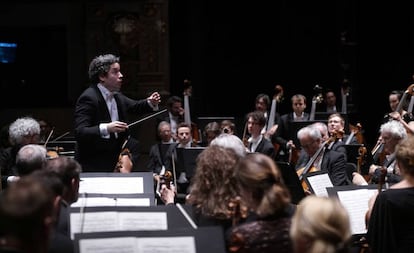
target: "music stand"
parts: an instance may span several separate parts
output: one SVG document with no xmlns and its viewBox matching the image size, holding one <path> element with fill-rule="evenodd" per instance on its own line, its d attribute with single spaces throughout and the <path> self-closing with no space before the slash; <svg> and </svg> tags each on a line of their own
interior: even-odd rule
<svg viewBox="0 0 414 253">
<path fill-rule="evenodd" d="M 292 203 L 297 204 L 306 196 L 300 181 L 293 165 L 287 162 L 277 162 L 277 164 L 281 172 L 283 180 L 285 184 L 291 193 Z"/>
<path fill-rule="evenodd" d="M 360 148 L 364 146 L 363 144 L 345 144 L 344 146 L 346 150 L 347 157 L 347 161 L 353 163 L 357 164 L 358 160 Z"/>
<path fill-rule="evenodd" d="M 103 232 L 93 233 L 75 234 L 74 244 L 75 246 L 75 252 L 79 253 L 92 252 L 118 252 L 121 247 L 123 253 L 142 252 L 183 252 L 206 253 L 214 252 L 215 253 L 223 253 L 227 252 L 226 250 L 223 231 L 221 227 L 217 226 L 207 226 L 195 229 L 189 228 L 180 228 L 168 230 L 154 231 L 125 231 Z"/>
<path fill-rule="evenodd" d="M 175 161 L 176 167 L 176 172 L 178 176 L 182 171 L 186 173 L 187 178 L 191 178 L 194 174 L 194 173 L 196 166 L 196 160 L 198 156 L 205 148 L 206 147 L 191 147 L 187 148 L 176 148 L 177 160 Z"/>
</svg>

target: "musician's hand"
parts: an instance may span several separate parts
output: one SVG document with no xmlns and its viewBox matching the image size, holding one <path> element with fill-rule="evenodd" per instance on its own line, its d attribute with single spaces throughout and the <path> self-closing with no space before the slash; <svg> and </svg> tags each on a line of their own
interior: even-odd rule
<svg viewBox="0 0 414 253">
<path fill-rule="evenodd" d="M 356 172 L 353 172 L 352 174 L 353 178 L 352 180 L 353 184 L 358 185 L 368 185 L 368 184 L 365 179 L 362 175 Z"/>
<path fill-rule="evenodd" d="M 174 203 L 175 195 L 175 187 L 174 185 L 170 185 L 169 189 L 164 183 L 161 187 L 160 193 L 161 195 L 161 199 L 164 203 L 165 205 L 169 204 Z"/>
<path fill-rule="evenodd" d="M 119 121 L 114 121 L 109 123 L 108 123 L 107 127 L 107 131 L 110 133 L 117 133 L 126 131 L 128 128 L 128 127 L 127 123 Z"/>
<path fill-rule="evenodd" d="M 158 106 L 158 105 L 161 101 L 161 97 L 159 93 L 157 92 L 155 92 L 151 94 L 147 99 L 153 106 Z"/>
</svg>

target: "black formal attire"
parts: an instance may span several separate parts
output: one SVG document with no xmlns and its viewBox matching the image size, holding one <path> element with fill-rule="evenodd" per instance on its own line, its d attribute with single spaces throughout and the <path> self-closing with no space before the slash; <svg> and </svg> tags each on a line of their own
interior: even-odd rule
<svg viewBox="0 0 414 253">
<path fill-rule="evenodd" d="M 291 112 L 281 116 L 279 121 L 278 123 L 278 127 L 276 132 L 272 137 L 272 143 L 276 143 L 278 144 L 280 148 L 279 147 L 280 152 L 283 152 L 286 156 L 288 153 L 288 149 L 286 145 L 289 140 L 293 140 L 294 143 L 297 148 L 300 148 L 300 143 L 298 139 L 297 138 L 297 133 L 296 128 L 294 132 L 293 130 L 292 123 L 294 120 L 293 112 Z M 303 114 L 303 118 L 297 121 L 308 121 L 310 116 L 309 113 L 304 112 Z M 283 155 L 281 155 L 282 157 L 283 159 Z"/>
<path fill-rule="evenodd" d="M 7 188 L 7 178 L 10 176 L 17 176 L 16 160 L 16 156 L 20 147 L 14 146 L 6 148 L 0 151 L 0 159 L 1 179 L 1 184 L 3 189 Z"/>
<path fill-rule="evenodd" d="M 248 147 L 248 148 L 251 152 L 255 152 L 264 154 L 275 160 L 276 156 L 276 152 L 274 146 L 271 141 L 261 136 L 261 137 L 258 141 L 257 146 L 255 150 L 252 150 L 252 146 L 253 144 L 250 140 Z"/>
<path fill-rule="evenodd" d="M 391 252 L 396 253 L 401 253 L 414 252 L 414 220 L 412 216 L 414 212 L 414 187 L 409 188 L 397 189 L 389 189 L 383 192 L 379 193 L 375 202 L 368 225 L 367 239 L 372 253 L 387 253 Z"/>
<path fill-rule="evenodd" d="M 394 154 L 387 156 L 383 163 L 383 167 L 387 169 L 387 172 L 385 176 L 386 180 L 386 182 L 390 184 L 394 184 L 399 182 L 403 179 L 400 175 L 396 174 L 395 167 L 396 163 L 395 154 Z M 379 184 L 382 175 L 381 168 L 382 167 L 378 167 L 374 172 L 371 178 L 371 182 L 375 184 Z"/>
<path fill-rule="evenodd" d="M 292 216 L 295 210 L 291 204 L 288 208 L 276 215 L 272 215 L 267 217 L 259 217 L 253 213 L 249 214 L 246 220 L 240 224 L 231 228 L 226 236 L 227 244 L 227 248 L 238 248 L 235 252 L 252 253 L 259 253 L 282 252 L 290 253 L 293 252 L 293 246 L 289 234 Z"/>
<path fill-rule="evenodd" d="M 60 203 L 60 207 L 55 229 L 52 233 L 48 253 L 71 253 L 75 252 L 74 243 L 70 237 L 69 228 L 69 214 L 68 205 L 66 201 L 62 200 Z"/>
<path fill-rule="evenodd" d="M 111 116 L 107 106 L 106 101 L 97 85 L 92 85 L 83 92 L 77 100 L 74 117 L 75 125 L 75 134 L 77 145 L 75 155 L 76 160 L 82 165 L 83 172 L 113 172 L 117 163 L 122 146 L 129 135 L 128 131 L 116 134 L 111 133 L 109 138 L 102 138 L 98 124 L 111 122 Z M 131 99 L 120 93 L 115 93 L 114 98 L 116 102 L 118 111 L 118 117 L 120 121 L 129 122 L 127 118 L 128 113 L 135 113 L 139 114 L 148 113 L 154 110 L 146 99 L 136 100 Z"/>
<path fill-rule="evenodd" d="M 150 148 L 149 155 L 149 159 L 147 165 L 148 170 L 153 172 L 154 173 L 158 174 L 162 171 L 162 166 L 164 166 L 166 170 L 168 170 L 172 171 L 172 158 L 173 152 L 176 147 L 177 143 L 155 143 L 157 144 L 153 144 Z"/>
<path fill-rule="evenodd" d="M 344 153 L 332 150 L 325 149 L 323 153 L 320 170 L 327 172 L 334 186 L 349 185 L 349 180 L 347 176 L 346 165 L 346 158 Z M 305 167 L 308 162 L 311 158 L 306 152 L 301 152 L 295 167 L 297 171 L 298 170 Z"/>
</svg>

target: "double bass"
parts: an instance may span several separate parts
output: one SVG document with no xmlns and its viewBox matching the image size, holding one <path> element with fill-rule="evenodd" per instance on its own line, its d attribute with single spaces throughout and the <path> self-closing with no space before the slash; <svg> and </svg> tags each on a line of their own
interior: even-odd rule
<svg viewBox="0 0 414 253">
<path fill-rule="evenodd" d="M 191 128 L 192 142 L 198 144 L 202 142 L 201 137 L 201 132 L 198 128 L 196 124 L 191 121 L 191 117 L 190 108 L 189 98 L 192 94 L 192 88 L 191 81 L 185 78 L 184 83 L 184 94 L 183 92 L 184 98 L 184 122 L 190 126 L 191 126 Z"/>
<path fill-rule="evenodd" d="M 275 120 L 277 104 L 281 102 L 283 98 L 283 93 L 284 93 L 283 89 L 281 85 L 276 85 L 275 88 L 275 94 L 273 97 L 272 101 L 271 108 L 268 119 L 265 136 L 266 138 L 270 138 L 271 136 L 270 132 L 275 133 L 277 128 L 277 121 L 275 125 Z M 276 154 L 279 151 L 280 145 L 276 143 L 273 143 L 275 150 Z"/>
</svg>

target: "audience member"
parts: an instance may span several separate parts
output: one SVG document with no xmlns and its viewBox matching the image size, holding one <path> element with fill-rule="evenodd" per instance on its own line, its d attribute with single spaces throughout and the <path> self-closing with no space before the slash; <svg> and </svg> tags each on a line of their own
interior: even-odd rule
<svg viewBox="0 0 414 253">
<path fill-rule="evenodd" d="M 350 250 L 351 229 L 349 216 L 347 211 L 337 199 L 316 196 L 311 195 L 304 198 L 299 204 L 293 217 L 290 233 L 295 253 L 348 253 Z"/>
<path fill-rule="evenodd" d="M 19 252 L 42 253 L 48 252 L 50 241 L 58 210 L 58 203 L 59 199 L 55 198 L 55 194 L 51 188 L 42 181 L 36 178 L 30 176 L 26 176 L 12 184 L 6 189 L 2 193 L 0 197 L 0 252 Z"/>
<path fill-rule="evenodd" d="M 17 175 L 20 177 L 32 173 L 33 171 L 43 169 L 46 164 L 47 160 L 47 151 L 45 147 L 41 145 L 37 144 L 29 144 L 22 147 L 18 152 L 16 158 L 16 165 Z"/>
<path fill-rule="evenodd" d="M 229 252 L 258 252 L 262 253 L 273 252 L 292 252 L 292 244 L 289 237 L 289 233 L 291 222 L 291 218 L 295 210 L 292 204 L 289 191 L 283 182 L 281 172 L 273 160 L 264 154 L 258 153 L 251 153 L 242 158 L 236 168 L 235 173 L 236 183 L 240 197 L 241 202 L 248 208 L 245 211 L 249 210 L 247 217 L 241 224 L 234 224 L 229 234 L 228 245 Z M 241 213 L 235 212 L 233 219 L 238 220 L 239 216 L 243 217 L 243 209 L 241 209 Z"/>
</svg>

